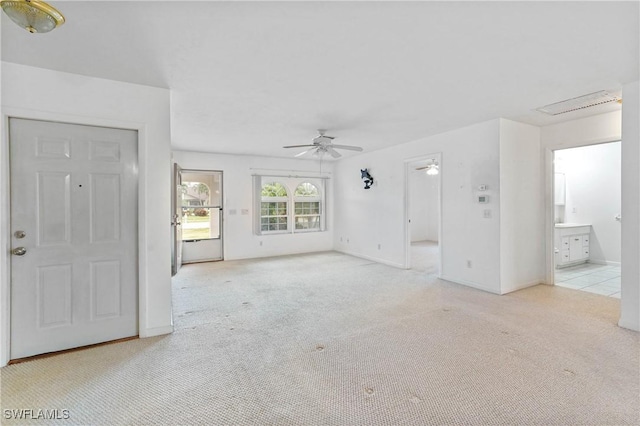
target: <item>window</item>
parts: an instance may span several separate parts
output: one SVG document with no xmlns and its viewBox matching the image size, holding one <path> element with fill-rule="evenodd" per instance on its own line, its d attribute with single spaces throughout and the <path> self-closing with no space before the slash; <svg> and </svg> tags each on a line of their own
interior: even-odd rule
<svg viewBox="0 0 640 426">
<path fill-rule="evenodd" d="M 321 220 L 321 202 L 319 190 L 316 186 L 308 182 L 304 182 L 297 187 L 294 193 L 294 222 L 296 231 L 307 230 L 320 230 Z"/>
<path fill-rule="evenodd" d="M 305 178 L 283 177 L 277 178 L 262 176 L 254 176 L 256 208 L 255 234 L 274 234 L 324 231 L 324 180 L 316 178 Z"/>
<path fill-rule="evenodd" d="M 289 204 L 288 193 L 286 189 L 281 183 L 275 182 L 270 182 L 263 185 L 261 189 L 260 228 L 261 232 L 284 231 L 288 231 L 288 218 Z"/>
</svg>

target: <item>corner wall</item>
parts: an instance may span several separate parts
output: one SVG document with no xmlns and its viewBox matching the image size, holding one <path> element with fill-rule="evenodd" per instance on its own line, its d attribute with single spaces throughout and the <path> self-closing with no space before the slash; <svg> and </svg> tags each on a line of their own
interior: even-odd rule
<svg viewBox="0 0 640 426">
<path fill-rule="evenodd" d="M 326 231 L 290 234 L 254 235 L 253 230 L 253 174 L 319 176 L 319 165 L 318 161 L 236 155 L 201 153 L 195 152 L 173 151 L 173 160 L 184 169 L 211 170 L 223 170 L 223 229 L 224 259 L 229 260 L 274 256 L 310 252 L 333 250 L 333 178 L 326 180 Z M 333 167 L 331 162 L 323 162 L 322 167 L 323 175 L 330 174 Z M 229 210 L 235 210 L 237 214 L 231 215 Z M 248 214 L 241 214 L 244 209 Z"/>
<path fill-rule="evenodd" d="M 9 260 L 7 254 L 10 243 L 8 217 L 9 194 L 8 173 L 8 133 L 6 127 L 8 117 L 16 117 L 138 130 L 139 137 L 139 213 L 139 272 L 140 300 L 139 335 L 145 337 L 172 332 L 170 265 L 170 177 L 168 172 L 170 161 L 170 102 L 168 90 L 95 78 L 2 62 L 2 169 L 0 192 L 0 201 L 3 219 L 0 231 L 0 241 L 3 248 L 0 258 L 3 315 L 0 319 L 0 365 L 8 361 L 9 328 L 8 319 Z"/>
<path fill-rule="evenodd" d="M 541 237 L 544 233 L 544 204 L 542 180 L 542 163 L 540 157 L 540 128 L 538 127 L 509 120 L 500 119 L 500 190 L 501 194 L 500 213 L 500 265 L 501 293 L 506 293 L 545 282 L 544 259 L 544 242 Z"/>
<path fill-rule="evenodd" d="M 340 160 L 335 166 L 335 178 L 338 183 L 335 188 L 335 250 L 398 267 L 405 267 L 406 253 L 405 237 L 407 228 L 404 213 L 406 202 L 405 183 L 405 165 L 412 159 L 429 154 L 441 153 L 442 211 L 442 232 L 440 244 L 442 260 L 441 278 L 500 294 L 500 208 L 499 153 L 500 121 L 496 119 L 396 146 Z M 359 170 L 367 168 L 376 181 L 371 189 L 364 190 Z M 488 185 L 489 204 L 476 203 L 477 187 L 482 184 Z M 485 208 L 491 211 L 491 218 L 483 218 Z M 466 265 L 471 260 L 471 269 Z"/>
<path fill-rule="evenodd" d="M 637 81 L 623 86 L 622 137 L 622 273 L 621 296 L 621 315 L 619 326 L 640 331 L 640 124 L 640 85 Z"/>
</svg>

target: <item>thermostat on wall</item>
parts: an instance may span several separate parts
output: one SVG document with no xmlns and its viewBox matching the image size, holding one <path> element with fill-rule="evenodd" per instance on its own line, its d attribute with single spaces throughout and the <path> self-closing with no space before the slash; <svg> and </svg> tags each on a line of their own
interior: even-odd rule
<svg viewBox="0 0 640 426">
<path fill-rule="evenodd" d="M 484 204 L 489 203 L 489 196 L 487 195 L 478 195 L 477 198 L 478 203 L 482 203 Z"/>
</svg>

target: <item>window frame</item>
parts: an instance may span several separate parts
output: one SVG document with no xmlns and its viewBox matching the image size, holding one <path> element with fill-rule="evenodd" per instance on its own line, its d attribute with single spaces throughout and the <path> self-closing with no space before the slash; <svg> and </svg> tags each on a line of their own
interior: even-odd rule
<svg viewBox="0 0 640 426">
<path fill-rule="evenodd" d="M 259 189 L 260 202 L 257 210 L 259 231 L 262 235 L 277 234 L 289 233 L 291 223 L 290 218 L 291 207 L 290 204 L 290 196 L 291 192 L 288 186 L 282 181 L 275 179 L 269 180 L 261 182 Z M 273 217 L 277 218 L 286 217 L 286 229 L 270 230 L 262 230 L 262 218 L 269 218 Z M 262 205 L 265 203 L 285 203 L 286 213 L 285 215 L 273 215 L 262 216 Z M 283 187 L 287 194 L 287 197 L 280 196 L 272 197 L 262 196 L 262 190 L 266 184 L 279 184 Z"/>
<path fill-rule="evenodd" d="M 323 229 L 323 193 L 322 189 L 318 187 L 318 185 L 308 181 L 307 179 L 298 184 L 293 192 L 293 207 L 292 211 L 293 217 L 293 233 L 321 232 Z M 296 227 L 297 223 L 296 219 L 299 217 L 318 217 L 318 228 L 305 228 L 297 229 Z M 318 203 L 318 214 L 297 214 L 296 209 L 298 203 Z M 306 196 L 296 195 L 298 188 L 304 184 L 308 184 L 313 186 L 317 192 L 317 195 L 313 196 Z"/>
<path fill-rule="evenodd" d="M 326 231 L 326 185 L 325 183 L 327 178 L 306 176 L 299 177 L 285 176 L 261 175 L 253 175 L 254 181 L 254 233 L 257 235 L 269 235 L 300 234 Z M 262 230 L 262 223 L 262 203 L 264 202 L 286 202 L 287 210 L 287 230 Z M 296 226 L 295 221 L 297 216 L 305 216 L 303 215 L 296 215 L 295 210 L 296 202 L 319 202 L 319 213 L 312 216 L 319 216 L 319 227 L 315 228 L 295 229 Z M 278 183 L 284 187 L 287 192 L 287 197 L 263 197 L 261 192 L 265 184 Z M 297 196 L 295 194 L 296 189 L 304 183 L 308 183 L 314 186 L 318 192 L 318 196 L 311 197 Z"/>
</svg>

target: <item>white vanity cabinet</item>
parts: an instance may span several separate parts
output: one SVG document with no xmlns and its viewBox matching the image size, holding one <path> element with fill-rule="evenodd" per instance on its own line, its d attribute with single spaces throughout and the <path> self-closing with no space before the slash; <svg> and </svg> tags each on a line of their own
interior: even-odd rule
<svg viewBox="0 0 640 426">
<path fill-rule="evenodd" d="M 556 267 L 561 268 L 587 262 L 589 259 L 590 241 L 591 225 L 577 224 L 555 224 Z"/>
</svg>

